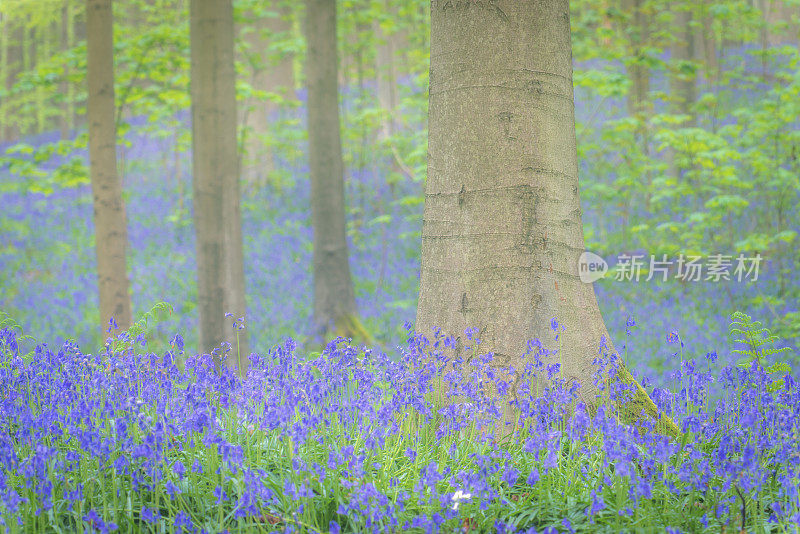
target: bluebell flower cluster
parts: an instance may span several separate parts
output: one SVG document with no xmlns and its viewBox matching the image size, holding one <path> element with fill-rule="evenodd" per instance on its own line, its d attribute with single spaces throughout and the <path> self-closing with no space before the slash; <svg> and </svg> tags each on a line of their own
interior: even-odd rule
<svg viewBox="0 0 800 534">
<path fill-rule="evenodd" d="M 656 434 L 650 420 L 627 426 L 615 407 L 626 400 L 625 386 L 613 379 L 621 360 L 602 343 L 597 355 L 595 381 L 606 398 L 592 408 L 576 400 L 580 384 L 563 381 L 552 350 L 539 340 L 530 341 L 520 370 L 497 365 L 490 353 L 481 353 L 477 330 L 466 333 L 469 345 L 456 357 L 454 338 L 436 330 L 430 339 L 409 329 L 408 341 L 395 358 L 336 339 L 312 357 L 302 357 L 291 339 L 262 355 L 253 353 L 246 378 L 225 370 L 218 374 L 209 355 L 181 356 L 182 337 L 174 335 L 170 350 L 159 356 L 130 345 L 123 352 L 88 354 L 69 341 L 54 351 L 42 343 L 26 354 L 16 329 L 0 328 L 0 528 L 13 532 L 82 530 L 95 532 L 136 531 L 215 532 L 257 529 L 280 532 L 590 532 L 599 525 L 625 530 L 650 520 L 656 528 L 685 532 L 769 524 L 785 528 L 799 523 L 800 386 L 789 374 L 776 392 L 765 389 L 772 379 L 760 366 L 713 368 L 684 359 L 671 380 L 674 387 L 650 389 L 662 416 L 672 418 L 684 432 L 677 440 Z M 510 406 L 517 413 L 510 432 L 498 432 L 497 422 Z M 563 327 L 553 319 L 553 337 Z"/>
</svg>

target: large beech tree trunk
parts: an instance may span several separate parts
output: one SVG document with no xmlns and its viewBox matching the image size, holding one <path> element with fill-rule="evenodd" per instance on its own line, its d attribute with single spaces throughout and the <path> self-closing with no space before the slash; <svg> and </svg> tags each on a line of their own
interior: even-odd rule
<svg viewBox="0 0 800 534">
<path fill-rule="evenodd" d="M 345 214 L 343 168 L 341 150 L 337 79 L 336 0 L 308 0 L 306 6 L 308 109 L 308 123 L 313 241 L 314 321 L 318 335 L 326 337 L 332 332 L 353 335 L 351 325 L 356 313 L 353 285 L 351 278 L 345 230 Z"/>
<path fill-rule="evenodd" d="M 126 264 L 127 233 L 125 208 L 122 198 L 122 184 L 117 172 L 116 147 L 115 102 L 113 66 L 113 24 L 111 0 L 88 0 L 86 16 L 89 30 L 87 34 L 88 122 L 91 184 L 93 197 L 101 328 L 104 335 L 112 316 L 121 329 L 127 329 L 132 322 L 131 303 Z"/>
<path fill-rule="evenodd" d="M 577 260 L 585 249 L 580 208 L 574 113 L 568 0 L 500 0 L 468 5 L 442 0 L 431 3 L 431 44 L 428 167 L 422 237 L 421 289 L 418 302 L 416 331 L 431 337 L 433 326 L 458 337 L 455 350 L 460 353 L 465 345 L 464 330 L 478 327 L 482 353 L 493 351 L 495 366 L 512 366 L 516 371 L 515 392 L 528 340 L 537 338 L 553 349 L 552 318 L 556 318 L 566 329 L 561 335 L 562 378 L 580 383 L 579 397 L 590 407 L 599 405 L 592 376 L 602 337 L 609 339 L 592 286 L 579 281 Z M 624 368 L 620 378 L 636 385 L 635 399 L 627 407 L 637 416 L 643 408 L 652 418 L 657 408 Z M 513 420 L 512 409 L 505 403 L 505 422 Z"/>
<path fill-rule="evenodd" d="M 227 364 L 245 374 L 249 355 L 245 331 L 239 331 L 237 351 L 237 336 L 232 324 L 234 320 L 244 316 L 246 312 L 240 203 L 240 191 L 237 146 L 234 56 L 234 26 L 231 0 L 192 0 L 190 7 L 191 69 L 194 218 L 197 244 L 198 298 L 200 321 L 200 351 L 211 351 L 226 341 L 233 347 L 227 358 Z M 215 362 L 219 365 L 219 356 L 215 356 Z M 234 317 L 225 317 L 230 312 Z"/>
</svg>

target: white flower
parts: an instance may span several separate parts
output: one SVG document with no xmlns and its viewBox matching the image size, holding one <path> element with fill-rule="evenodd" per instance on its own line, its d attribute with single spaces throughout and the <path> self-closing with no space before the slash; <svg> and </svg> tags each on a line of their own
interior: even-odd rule
<svg viewBox="0 0 800 534">
<path fill-rule="evenodd" d="M 461 490 L 457 490 L 454 494 L 451 500 L 454 501 L 453 508 L 454 511 L 457 511 L 461 500 L 467 500 L 471 498 L 471 494 L 467 493 L 463 493 Z"/>
</svg>

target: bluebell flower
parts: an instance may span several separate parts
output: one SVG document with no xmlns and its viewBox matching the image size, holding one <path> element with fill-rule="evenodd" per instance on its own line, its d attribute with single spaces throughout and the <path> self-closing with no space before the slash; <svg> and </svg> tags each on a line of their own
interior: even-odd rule
<svg viewBox="0 0 800 534">
<path fill-rule="evenodd" d="M 160 512 L 156 509 L 150 508 L 143 506 L 141 510 L 140 516 L 142 520 L 146 522 L 151 524 L 156 523 L 160 520 Z"/>
<path fill-rule="evenodd" d="M 510 487 L 516 484 L 518 478 L 520 474 L 520 472 L 512 467 L 508 466 L 505 471 L 502 477 L 502 481 L 506 483 Z"/>
<path fill-rule="evenodd" d="M 174 346 L 181 352 L 184 348 L 184 341 L 181 335 L 177 333 L 176 333 L 172 339 L 170 343 L 170 344 Z"/>
<path fill-rule="evenodd" d="M 216 499 L 216 504 L 218 505 L 228 500 L 227 494 L 220 486 L 216 486 L 213 492 L 213 494 Z"/>
<path fill-rule="evenodd" d="M 179 534 L 183 532 L 191 533 L 195 532 L 195 530 L 193 522 L 188 514 L 181 510 L 176 515 L 173 524 Z"/>
</svg>

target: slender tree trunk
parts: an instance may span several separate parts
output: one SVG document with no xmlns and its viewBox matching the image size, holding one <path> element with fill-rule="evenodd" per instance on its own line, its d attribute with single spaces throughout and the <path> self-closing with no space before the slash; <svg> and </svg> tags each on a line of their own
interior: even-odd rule
<svg viewBox="0 0 800 534">
<path fill-rule="evenodd" d="M 630 54 L 634 58 L 633 62 L 627 65 L 627 72 L 632 84 L 627 100 L 628 112 L 629 116 L 636 118 L 638 125 L 635 136 L 643 157 L 647 161 L 650 157 L 650 147 L 648 125 L 648 119 L 651 109 L 651 104 L 648 96 L 650 85 L 650 71 L 644 63 L 645 49 L 649 40 L 648 20 L 644 11 L 645 0 L 623 0 L 622 5 L 626 14 L 630 15 L 631 21 L 628 31 L 630 40 Z M 652 192 L 652 173 L 648 170 L 643 170 L 641 180 L 642 184 L 644 209 L 649 212 Z"/>
<path fill-rule="evenodd" d="M 32 32 L 34 37 L 33 42 L 33 50 L 32 54 L 34 63 L 32 67 L 35 69 L 41 64 L 45 63 L 50 55 L 50 42 L 48 28 L 43 24 L 39 24 Z M 46 114 L 45 97 L 45 88 L 40 82 L 35 89 L 36 115 L 36 133 L 47 131 L 49 126 Z"/>
<path fill-rule="evenodd" d="M 696 78 L 694 74 L 680 68 L 694 59 L 695 55 L 693 33 L 691 25 L 692 19 L 691 9 L 676 11 L 676 38 L 672 48 L 672 62 L 675 69 L 670 80 L 671 105 L 673 113 L 690 116 L 684 125 L 690 127 L 695 125 L 695 121 L 692 108 L 696 100 Z M 670 148 L 667 152 L 667 161 L 672 175 L 679 179 L 681 170 L 676 163 L 676 151 Z"/>
<path fill-rule="evenodd" d="M 713 17 L 710 13 L 710 6 L 714 4 L 708 0 L 704 0 L 700 5 L 701 13 L 701 24 L 700 33 L 702 44 L 702 52 L 705 68 L 705 77 L 707 81 L 715 91 L 720 79 L 720 69 L 719 60 L 717 56 L 717 40 L 713 25 Z"/>
<path fill-rule="evenodd" d="M 84 2 L 73 3 L 73 44 L 76 46 L 86 41 L 87 37 L 86 25 L 87 25 L 85 6 Z M 81 129 L 85 126 L 86 116 L 81 109 L 86 105 L 85 98 L 81 91 L 77 91 L 73 83 L 71 99 L 73 103 L 73 129 Z"/>
<path fill-rule="evenodd" d="M 694 43 L 692 25 L 692 14 L 691 10 L 676 12 L 676 39 L 672 48 L 672 58 L 675 65 L 683 64 L 694 61 L 696 54 Z M 692 115 L 692 107 L 697 99 L 696 77 L 693 73 L 678 70 L 670 80 L 670 87 L 672 95 L 673 109 L 677 112 L 688 115 Z M 689 122 L 691 126 L 695 123 L 693 116 Z"/>
<path fill-rule="evenodd" d="M 377 39 L 376 56 L 376 65 L 377 91 L 378 101 L 383 113 L 379 135 L 379 139 L 384 140 L 390 138 L 395 132 L 395 115 L 398 102 L 397 89 L 396 47 L 396 33 L 387 34 L 381 28 L 379 23 L 376 19 L 373 23 L 373 30 Z M 384 5 L 388 11 L 390 6 L 384 1 Z"/>
<path fill-rule="evenodd" d="M 74 128 L 74 88 L 72 83 L 68 79 L 70 75 L 69 65 L 65 63 L 64 70 L 64 76 L 65 80 L 60 84 L 60 90 L 65 99 L 64 106 L 61 117 L 60 126 L 60 131 L 61 139 L 67 139 L 70 135 Z M 72 0 L 64 0 L 62 11 L 61 38 L 61 45 L 62 51 L 68 51 L 73 47 L 75 34 L 74 27 L 74 14 L 72 4 Z"/>
<path fill-rule="evenodd" d="M 252 85 L 257 90 L 281 94 L 284 98 L 294 99 L 293 53 L 275 54 L 269 50 L 271 42 L 291 32 L 290 10 L 284 6 L 279 9 L 276 16 L 265 18 L 249 31 L 245 38 L 248 45 L 247 58 L 253 70 Z M 244 117 L 245 137 L 242 175 L 245 181 L 266 184 L 268 176 L 275 170 L 275 151 L 264 140 L 274 129 L 270 127 L 270 116 L 279 108 L 273 102 L 252 97 L 245 104 Z"/>
<path fill-rule="evenodd" d="M 197 247 L 198 297 L 200 320 L 200 351 L 212 351 L 226 341 L 233 347 L 227 358 L 227 364 L 245 373 L 249 359 L 245 331 L 239 331 L 237 351 L 237 336 L 232 324 L 234 320 L 245 316 L 246 311 L 237 145 L 235 84 L 233 11 L 231 0 L 192 0 L 190 10 L 192 125 L 193 143 L 193 167 L 194 215 Z M 215 363 L 219 366 L 220 356 L 215 354 Z M 232 317 L 226 318 L 225 313 L 232 313 Z"/>
<path fill-rule="evenodd" d="M 764 83 L 768 83 L 768 68 L 767 51 L 769 47 L 770 35 L 770 21 L 773 15 L 773 2 L 770 0 L 758 0 L 755 7 L 762 13 L 762 21 L 760 31 L 761 63 L 762 65 L 762 78 Z"/>
<path fill-rule="evenodd" d="M 336 0 L 308 0 L 306 6 L 308 109 L 308 124 L 313 238 L 314 320 L 318 334 L 327 337 L 331 332 L 348 333 L 356 312 L 353 286 L 351 278 L 345 230 L 345 214 L 343 168 L 341 149 L 337 79 Z"/>
<path fill-rule="evenodd" d="M 386 4 L 392 16 L 396 16 L 399 23 L 392 36 L 393 55 L 396 75 L 399 79 L 399 72 L 409 73 L 409 63 L 408 52 L 413 49 L 412 33 L 411 29 L 414 16 L 413 7 L 407 11 L 402 11 L 402 1 L 399 5 L 396 1 L 391 0 L 387 0 Z M 427 23 L 423 26 L 427 28 Z"/>
<path fill-rule="evenodd" d="M 481 341 L 480 353 L 494 352 L 493 366 L 511 366 L 517 371 L 511 391 L 516 393 L 528 340 L 537 338 L 553 349 L 552 318 L 556 318 L 565 327 L 559 342 L 563 379 L 580 382 L 579 398 L 591 408 L 598 405 L 593 363 L 603 338 L 610 340 L 591 285 L 580 282 L 577 262 L 585 247 L 580 207 L 574 113 L 568 0 L 498 0 L 460 9 L 457 2 L 434 0 L 431 4 L 431 44 L 428 167 L 422 237 L 421 285 L 417 313 L 416 331 L 430 337 L 435 326 L 457 337 L 455 351 L 461 353 L 465 344 L 464 329 L 477 327 Z M 626 413 L 656 415 L 656 406 L 623 367 L 620 379 L 636 385 L 634 403 Z M 516 418 L 507 402 L 503 420 L 508 423 Z"/>
<path fill-rule="evenodd" d="M 649 71 L 641 62 L 641 57 L 649 37 L 648 21 L 643 11 L 643 0 L 623 0 L 623 11 L 631 16 L 631 25 L 629 29 L 630 41 L 630 54 L 635 58 L 635 62 L 627 67 L 628 75 L 632 83 L 632 88 L 628 96 L 628 113 L 632 116 L 644 112 L 647 105 L 647 95 L 649 91 Z"/>
<path fill-rule="evenodd" d="M 10 23 L 6 17 L 0 17 L 0 87 L 7 91 L 10 87 L 11 81 L 9 59 L 9 45 Z M 9 140 L 9 112 L 6 97 L 0 100 L 0 143 Z"/>
<path fill-rule="evenodd" d="M 24 21 L 14 20 L 12 25 L 12 19 L 8 18 L 4 20 L 5 27 L 4 35 L 8 41 L 7 64 L 8 71 L 5 80 L 5 87 L 10 92 L 22 71 L 25 29 Z M 3 136 L 6 141 L 14 141 L 19 139 L 22 134 L 21 121 L 17 111 L 18 107 L 17 96 L 10 94 L 8 98 L 0 102 L 0 106 L 4 107 L 6 117 L 5 130 Z"/>
<path fill-rule="evenodd" d="M 31 54 L 32 46 L 30 36 L 30 32 L 28 28 L 28 22 L 27 17 L 23 20 L 21 30 L 22 38 L 20 42 L 21 48 L 22 67 L 21 72 L 22 73 L 30 72 L 32 67 Z M 20 136 L 24 136 L 33 133 L 34 127 L 33 129 L 34 120 L 28 117 L 24 121 L 20 121 Z"/>
<path fill-rule="evenodd" d="M 294 89 L 295 85 L 294 72 L 294 54 L 289 52 L 272 53 L 267 56 L 266 85 L 271 91 L 282 93 L 287 99 L 295 99 Z M 267 24 L 270 39 L 286 38 L 293 33 L 291 8 L 284 4 L 278 9 L 278 16 L 268 19 Z"/>
<path fill-rule="evenodd" d="M 87 44 L 88 113 L 90 168 L 94 210 L 94 217 L 100 304 L 101 329 L 105 334 L 110 318 L 114 319 L 122 330 L 127 329 L 131 323 L 131 302 L 126 263 L 127 234 L 125 208 L 122 198 L 122 185 L 117 173 L 114 81 L 113 66 L 113 24 L 111 0 L 87 0 L 87 24 L 89 28 Z"/>
</svg>

